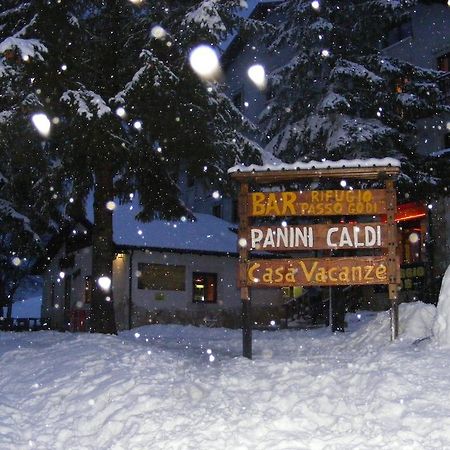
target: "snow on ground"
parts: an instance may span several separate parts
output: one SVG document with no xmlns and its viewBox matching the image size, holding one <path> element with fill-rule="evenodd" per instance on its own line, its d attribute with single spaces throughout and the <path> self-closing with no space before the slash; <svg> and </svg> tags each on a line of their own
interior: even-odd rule
<svg viewBox="0 0 450 450">
<path fill-rule="evenodd" d="M 254 360 L 241 358 L 241 331 L 171 325 L 153 325 L 111 336 L 49 332 L 22 333 L 0 332 L 0 449 L 128 450 L 149 449 L 436 449 L 450 449 L 450 348 L 438 346 L 432 339 L 420 339 L 429 335 L 433 318 L 429 305 L 409 304 L 400 308 L 402 338 L 393 344 L 389 343 L 389 314 L 348 315 L 349 332 L 332 335 L 328 329 L 267 331 L 254 331 Z M 412 333 L 405 328 L 420 323 L 424 326 L 421 332 Z"/>
</svg>

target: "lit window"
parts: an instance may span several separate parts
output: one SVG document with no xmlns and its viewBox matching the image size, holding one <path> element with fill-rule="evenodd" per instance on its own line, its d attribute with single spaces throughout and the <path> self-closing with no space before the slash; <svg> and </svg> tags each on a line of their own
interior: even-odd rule
<svg viewBox="0 0 450 450">
<path fill-rule="evenodd" d="M 203 273 L 193 272 L 193 302 L 202 302 L 215 303 L 217 300 L 217 274 L 211 273 Z"/>
<path fill-rule="evenodd" d="M 446 72 L 450 72 L 450 52 L 448 53 L 447 53 L 438 57 L 437 60 L 437 66 L 438 70 L 444 71 Z"/>
</svg>

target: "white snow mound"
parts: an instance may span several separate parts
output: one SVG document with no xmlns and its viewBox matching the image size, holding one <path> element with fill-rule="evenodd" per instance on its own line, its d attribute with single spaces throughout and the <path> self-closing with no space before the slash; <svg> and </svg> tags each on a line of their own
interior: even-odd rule
<svg viewBox="0 0 450 450">
<path fill-rule="evenodd" d="M 437 313 L 433 328 L 433 334 L 437 342 L 441 345 L 445 346 L 450 345 L 450 265 L 446 271 L 443 278 L 440 292 L 437 307 Z"/>
<path fill-rule="evenodd" d="M 425 338 L 430 337 L 432 333 L 432 327 L 436 314 L 436 309 L 434 305 L 425 303 L 418 301 L 419 302 L 403 303 L 399 305 L 399 340 L 406 342 L 413 342 Z M 363 325 L 360 329 L 353 333 L 354 345 L 362 345 L 379 346 L 390 342 L 390 315 L 389 311 L 385 311 L 379 313 L 370 321 Z"/>
</svg>

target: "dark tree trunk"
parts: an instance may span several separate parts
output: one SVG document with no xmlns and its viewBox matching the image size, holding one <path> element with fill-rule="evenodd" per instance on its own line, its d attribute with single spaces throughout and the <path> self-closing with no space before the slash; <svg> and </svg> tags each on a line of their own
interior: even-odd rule
<svg viewBox="0 0 450 450">
<path fill-rule="evenodd" d="M 109 334 L 117 334 L 115 319 L 112 286 L 108 289 L 104 289 L 99 285 L 98 280 L 102 277 L 107 277 L 112 283 L 112 268 L 114 255 L 113 238 L 112 212 L 106 208 L 107 202 L 113 200 L 113 176 L 110 163 L 104 160 L 97 167 L 95 171 L 94 216 L 94 220 L 92 266 L 93 288 L 90 321 L 90 331 L 95 332 Z"/>
<path fill-rule="evenodd" d="M 13 303 L 12 299 L 8 302 L 7 307 L 7 311 L 6 318 L 9 320 L 13 319 L 12 318 L 12 309 Z"/>
</svg>

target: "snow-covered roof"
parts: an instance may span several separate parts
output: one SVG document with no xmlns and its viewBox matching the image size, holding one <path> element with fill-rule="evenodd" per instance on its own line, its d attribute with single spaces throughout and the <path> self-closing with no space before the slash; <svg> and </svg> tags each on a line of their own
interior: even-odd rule
<svg viewBox="0 0 450 450">
<path fill-rule="evenodd" d="M 258 165 L 253 165 L 247 166 L 243 165 L 237 165 L 229 169 L 227 173 L 242 172 L 260 172 L 275 171 L 320 169 L 337 168 L 358 168 L 381 167 L 400 167 L 401 164 L 399 160 L 389 157 L 384 158 L 378 158 L 360 159 L 346 160 L 342 159 L 337 161 L 325 160 L 320 161 L 296 162 L 291 164 L 277 163 Z"/>
<path fill-rule="evenodd" d="M 194 214 L 197 220 L 193 221 L 186 218 L 177 221 L 155 220 L 145 223 L 134 219 L 138 211 L 135 204 L 117 205 L 113 215 L 113 238 L 116 245 L 121 246 L 128 246 L 143 247 L 155 249 L 177 250 L 207 253 L 237 253 L 237 234 L 232 231 L 232 224 L 214 216 L 206 214 Z"/>
<path fill-rule="evenodd" d="M 448 156 L 450 155 L 450 148 L 445 148 L 440 150 L 432 152 L 429 156 L 433 157 L 437 157 Z"/>
</svg>

